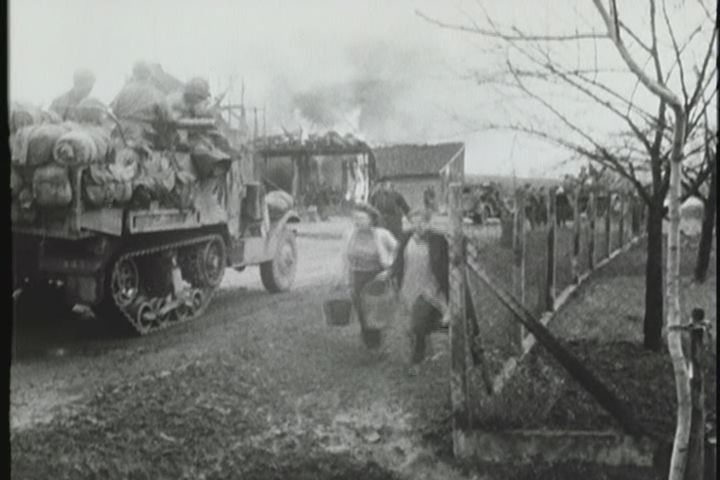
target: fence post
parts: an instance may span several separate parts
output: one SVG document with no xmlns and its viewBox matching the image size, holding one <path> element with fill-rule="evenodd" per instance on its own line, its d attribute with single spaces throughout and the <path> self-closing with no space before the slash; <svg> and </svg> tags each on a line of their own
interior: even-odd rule
<svg viewBox="0 0 720 480">
<path fill-rule="evenodd" d="M 619 193 L 620 205 L 620 212 L 618 230 L 619 244 L 619 248 L 622 248 L 625 244 L 625 219 L 626 213 L 625 206 L 625 196 L 624 192 Z"/>
<path fill-rule="evenodd" d="M 556 264 L 556 190 L 552 188 L 548 190 L 547 198 L 548 224 L 547 247 L 547 259 L 545 301 L 545 311 L 554 311 L 555 290 Z"/>
<path fill-rule="evenodd" d="M 469 351 L 469 341 L 467 328 L 465 305 L 465 291 L 466 287 L 463 222 L 462 215 L 462 185 L 454 182 L 450 187 L 449 195 L 450 205 L 449 272 L 449 306 L 451 318 L 449 329 L 451 354 L 450 375 L 452 419 L 453 435 L 457 432 L 466 430 L 470 423 L 470 401 L 468 391 L 467 372 L 468 368 L 466 351 Z"/>
<path fill-rule="evenodd" d="M 605 257 L 603 258 L 608 258 L 612 252 L 611 245 L 611 219 L 612 197 L 612 192 L 608 190 L 607 195 L 605 218 Z"/>
<path fill-rule="evenodd" d="M 573 215 L 573 250 L 571 260 L 573 281 L 576 285 L 579 281 L 580 275 L 579 262 L 581 228 L 580 205 L 581 190 L 578 186 L 573 193 L 572 197 L 569 194 L 569 198 L 572 198 Z"/>
<path fill-rule="evenodd" d="M 694 308 L 692 312 L 692 322 L 690 326 L 690 377 L 692 412 L 691 417 L 691 428 L 688 449 L 687 469 L 685 478 L 689 480 L 702 480 L 705 467 L 705 415 L 704 402 L 705 398 L 702 364 L 702 356 L 704 328 L 704 309 Z"/>
<path fill-rule="evenodd" d="M 515 207 L 513 229 L 513 238 L 512 242 L 513 252 L 513 275 L 512 279 L 513 287 L 513 292 L 516 298 L 521 304 L 525 305 L 525 236 L 526 238 L 525 225 L 526 221 L 525 214 L 526 198 L 524 189 L 520 188 L 515 193 Z M 518 323 L 519 330 L 518 335 L 519 346 L 522 347 L 522 341 L 526 335 L 525 328 Z"/>
<path fill-rule="evenodd" d="M 596 195 L 594 189 L 589 190 L 588 208 L 589 230 L 588 259 L 589 261 L 589 271 L 593 271 L 595 264 L 595 239 L 596 233 L 595 229 L 596 219 Z"/>
</svg>

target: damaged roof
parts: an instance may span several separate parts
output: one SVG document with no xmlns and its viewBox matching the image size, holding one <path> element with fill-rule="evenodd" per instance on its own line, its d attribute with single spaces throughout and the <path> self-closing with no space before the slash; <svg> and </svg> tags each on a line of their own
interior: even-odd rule
<svg viewBox="0 0 720 480">
<path fill-rule="evenodd" d="M 408 176 L 436 175 L 457 155 L 463 155 L 464 143 L 446 143 L 431 145 L 420 145 L 408 144 L 374 148 L 375 163 L 378 178 Z"/>
</svg>

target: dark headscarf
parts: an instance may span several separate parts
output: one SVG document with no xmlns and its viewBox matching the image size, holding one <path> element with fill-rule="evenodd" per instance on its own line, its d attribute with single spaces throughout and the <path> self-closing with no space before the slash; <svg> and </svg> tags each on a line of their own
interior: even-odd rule
<svg viewBox="0 0 720 480">
<path fill-rule="evenodd" d="M 376 208 L 369 204 L 365 202 L 358 202 L 353 205 L 353 209 L 367 214 L 370 216 L 371 222 L 374 227 L 376 227 L 380 224 L 381 214 Z"/>
</svg>

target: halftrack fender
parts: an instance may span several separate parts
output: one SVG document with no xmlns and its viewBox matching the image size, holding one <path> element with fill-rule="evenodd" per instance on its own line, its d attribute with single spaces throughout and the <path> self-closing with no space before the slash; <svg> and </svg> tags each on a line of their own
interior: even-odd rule
<svg viewBox="0 0 720 480">
<path fill-rule="evenodd" d="M 296 224 L 300 222 L 300 216 L 293 210 L 289 210 L 279 219 L 271 223 L 266 244 L 266 254 L 271 257 L 277 249 L 277 243 L 281 233 L 288 224 Z"/>
</svg>

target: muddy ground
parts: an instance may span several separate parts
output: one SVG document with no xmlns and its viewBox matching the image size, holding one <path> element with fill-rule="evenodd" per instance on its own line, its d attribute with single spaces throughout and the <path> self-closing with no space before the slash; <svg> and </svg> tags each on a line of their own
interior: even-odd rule
<svg viewBox="0 0 720 480">
<path fill-rule="evenodd" d="M 101 321 L 77 315 L 18 318 L 15 359 L 11 369 L 11 429 L 13 478 L 91 478 L 96 475 L 112 478 L 339 478 L 394 478 L 395 473 L 416 478 L 466 478 L 441 461 L 451 447 L 448 429 L 447 336 L 439 333 L 433 340 L 433 356 L 415 376 L 408 376 L 403 328 L 397 323 L 388 336 L 383 356 L 372 355 L 362 346 L 357 326 L 328 328 L 321 317 L 321 303 L 327 296 L 339 256 L 340 240 L 334 234 L 299 236 L 299 267 L 295 287 L 290 293 L 271 295 L 263 290 L 256 267 L 240 273 L 228 269 L 223 285 L 202 319 L 142 338 L 125 338 L 103 330 Z"/>
<path fill-rule="evenodd" d="M 384 355 L 372 355 L 362 346 L 357 325 L 329 328 L 321 316 L 321 303 L 328 296 L 338 264 L 343 223 L 301 225 L 299 240 L 299 271 L 293 291 L 272 296 L 263 290 L 256 267 L 240 273 L 228 269 L 222 287 L 201 319 L 141 338 L 122 337 L 94 318 L 59 313 L 18 318 L 14 361 L 11 367 L 11 478 L 28 479 L 136 478 L 141 479 L 397 479 L 552 480 L 582 478 L 587 480 L 655 478 L 648 472 L 607 469 L 578 465 L 460 466 L 451 459 L 447 335 L 434 334 L 429 358 L 413 376 L 408 373 L 404 322 L 398 317 L 386 337 Z M 497 238 L 498 230 L 487 234 Z"/>
</svg>

